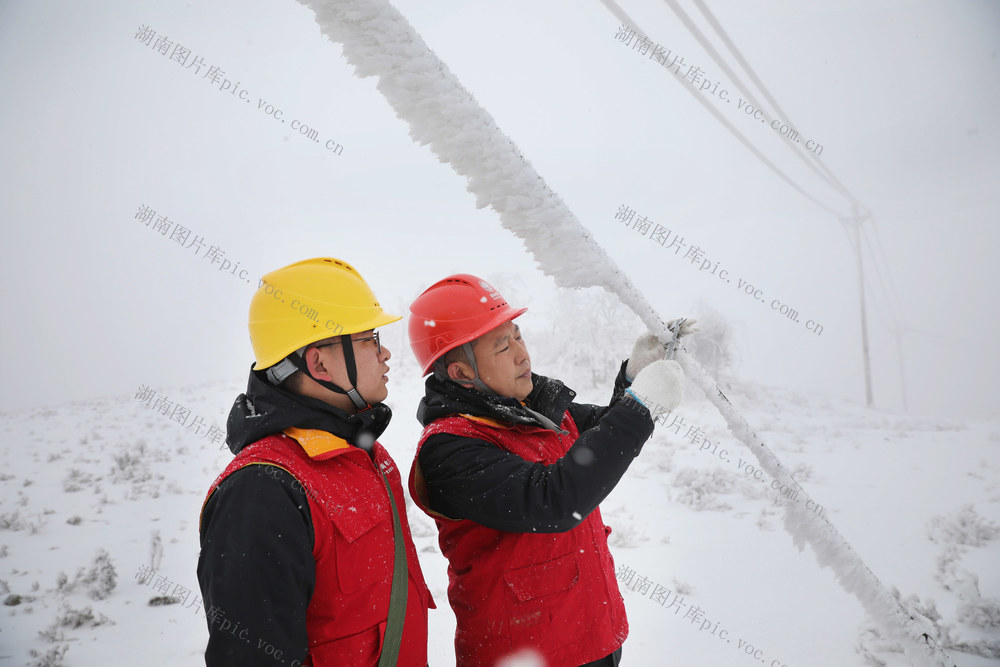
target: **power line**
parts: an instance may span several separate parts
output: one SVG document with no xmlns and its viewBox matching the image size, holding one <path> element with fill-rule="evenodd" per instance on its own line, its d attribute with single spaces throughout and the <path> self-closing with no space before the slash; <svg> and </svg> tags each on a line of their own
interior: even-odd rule
<svg viewBox="0 0 1000 667">
<path fill-rule="evenodd" d="M 872 263 L 876 270 L 876 281 L 883 294 L 890 330 L 904 330 L 906 327 L 903 315 L 896 307 L 899 302 L 898 293 L 894 293 L 894 287 L 886 258 L 883 252 L 883 261 L 879 261 L 874 252 L 875 244 L 869 239 L 865 245 Z M 865 238 L 868 239 L 869 230 L 864 228 Z M 873 223 L 870 228 L 875 229 Z"/>
<path fill-rule="evenodd" d="M 900 299 L 880 236 L 873 219 L 871 233 L 864 229 L 864 222 L 871 219 L 871 213 L 814 153 L 804 149 L 786 135 L 781 135 L 786 145 L 824 182 L 846 199 L 851 205 L 853 215 L 844 216 L 808 193 L 778 168 L 697 91 L 689 88 L 689 92 L 761 162 L 802 195 L 839 219 L 849 244 L 854 250 L 857 266 L 867 405 L 872 406 L 872 395 L 865 292 L 866 284 L 875 298 L 876 307 L 884 314 L 884 320 L 896 339 L 900 378 L 904 409 L 907 404 L 904 385 L 901 337 L 913 329 L 908 327 L 898 306 Z M 771 120 L 770 115 L 758 105 L 749 87 L 675 0 L 664 0 L 688 31 L 766 119 Z M 716 17 L 701 0 L 692 0 L 706 20 L 767 102 L 790 124 L 791 120 L 740 51 Z M 601 0 L 606 8 L 625 25 L 643 35 L 647 34 L 612 0 Z M 863 244 L 876 271 L 865 276 Z M 854 230 L 853 239 L 848 229 L 852 225 Z M 881 258 L 875 255 L 876 248 Z"/>
<path fill-rule="evenodd" d="M 749 150 L 772 171 L 797 191 L 814 203 L 835 216 L 840 214 L 808 193 L 786 175 L 764 155 L 715 108 L 698 92 L 688 86 L 682 85 L 685 89 Z M 612 0 L 601 0 L 605 7 L 623 23 L 638 33 L 645 35 L 649 34 L 638 28 L 636 23 Z M 678 83 L 683 84 L 680 80 Z"/>
<path fill-rule="evenodd" d="M 786 114 L 731 39 L 723 27 L 702 0 L 692 0 L 720 38 L 767 100 L 788 123 L 793 124 L 790 116 Z M 867 214 L 867 208 L 862 205 L 835 176 L 826 164 L 822 162 L 814 152 L 805 152 L 815 161 L 826 175 L 824 179 L 838 190 L 858 209 Z M 789 145 L 795 149 L 799 149 L 799 144 L 793 144 L 787 135 L 783 135 Z M 806 159 L 801 151 L 796 150 L 795 153 Z M 816 166 L 806 160 L 807 164 L 815 170 Z"/>
<path fill-rule="evenodd" d="M 767 121 L 774 121 L 771 116 L 755 99 L 750 89 L 728 63 L 675 0 L 664 0 L 690 33 L 730 78 L 756 108 L 760 110 Z M 702 4 L 698 6 L 751 78 L 775 108 L 790 122 L 788 118 L 732 42 L 728 35 L 712 14 Z M 807 158 L 800 145 L 787 135 L 780 135 L 784 142 L 800 160 L 815 172 L 817 176 L 848 199 L 855 208 L 863 208 L 860 204 L 832 174 L 825 174 L 812 162 Z"/>
<path fill-rule="evenodd" d="M 875 239 L 876 243 L 874 244 L 878 249 L 882 259 L 882 262 L 886 269 L 886 273 L 888 277 L 887 283 L 892 296 L 897 303 L 901 302 L 894 278 L 890 269 L 890 265 L 882 243 L 878 227 L 874 225 L 874 219 L 871 228 L 871 232 Z M 901 326 L 906 327 L 905 318 L 902 314 L 897 318 Z"/>
</svg>

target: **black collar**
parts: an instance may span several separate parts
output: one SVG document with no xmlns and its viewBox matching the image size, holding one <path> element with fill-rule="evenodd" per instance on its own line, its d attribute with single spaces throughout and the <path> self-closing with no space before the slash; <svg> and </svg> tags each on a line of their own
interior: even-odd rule
<svg viewBox="0 0 1000 667">
<path fill-rule="evenodd" d="M 522 405 L 517 399 L 466 388 L 454 382 L 440 379 L 433 375 L 428 377 L 425 384 L 425 396 L 421 399 L 417 412 L 417 418 L 424 427 L 440 418 L 453 414 L 468 414 L 508 423 L 547 427 L 531 411 L 538 412 L 556 425 L 560 424 L 563 416 L 576 394 L 559 380 L 545 377 L 532 373 L 533 389 Z"/>
<path fill-rule="evenodd" d="M 276 434 L 289 427 L 323 430 L 341 438 L 355 446 L 378 438 L 388 426 L 392 414 L 390 408 L 382 403 L 376 403 L 369 409 L 355 414 L 351 414 L 318 399 L 299 395 L 273 385 L 267 380 L 264 373 L 251 370 L 246 393 L 239 395 L 232 406 L 227 423 L 227 443 L 234 455 L 247 445 L 269 435 Z"/>
</svg>

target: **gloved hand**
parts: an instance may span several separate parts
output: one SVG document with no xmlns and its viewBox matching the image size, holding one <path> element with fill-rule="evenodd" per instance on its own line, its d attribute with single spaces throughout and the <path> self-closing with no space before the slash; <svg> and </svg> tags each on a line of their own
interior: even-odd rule
<svg viewBox="0 0 1000 667">
<path fill-rule="evenodd" d="M 668 322 L 667 324 L 668 329 L 673 329 L 677 323 L 683 321 L 680 327 L 680 331 L 677 335 L 678 339 L 684 336 L 699 332 L 700 330 L 694 326 L 697 320 L 692 318 L 679 318 Z"/>
<path fill-rule="evenodd" d="M 650 333 L 646 333 L 639 337 L 636 341 L 631 355 L 626 366 L 626 377 L 630 380 L 636 377 L 641 370 L 654 361 L 665 359 L 666 349 L 656 336 Z M 681 325 L 676 337 L 679 338 L 699 331 L 694 327 L 695 319 L 687 319 Z M 675 326 L 679 320 L 672 320 L 667 323 L 668 328 Z"/>
<path fill-rule="evenodd" d="M 654 420 L 660 415 L 674 410 L 679 406 L 683 398 L 683 373 L 679 364 L 673 360 L 665 360 L 661 359 L 650 363 L 640 371 L 626 392 L 649 410 Z"/>
</svg>

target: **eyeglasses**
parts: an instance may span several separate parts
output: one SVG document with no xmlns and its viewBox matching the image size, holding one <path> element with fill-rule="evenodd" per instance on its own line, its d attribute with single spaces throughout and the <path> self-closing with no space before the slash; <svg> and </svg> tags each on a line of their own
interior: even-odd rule
<svg viewBox="0 0 1000 667">
<path fill-rule="evenodd" d="M 375 343 L 378 355 L 381 355 L 380 335 L 378 331 L 373 331 L 372 335 L 362 338 L 356 339 L 352 339 L 352 343 L 364 342 L 373 340 Z M 341 345 L 342 341 L 338 341 L 312 346 L 318 348 L 326 347 L 336 345 Z"/>
</svg>

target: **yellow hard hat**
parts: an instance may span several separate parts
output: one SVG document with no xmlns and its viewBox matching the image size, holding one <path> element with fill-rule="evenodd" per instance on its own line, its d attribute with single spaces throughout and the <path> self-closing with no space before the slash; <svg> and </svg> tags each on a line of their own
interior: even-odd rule
<svg viewBox="0 0 1000 667">
<path fill-rule="evenodd" d="M 249 332 L 255 356 L 254 370 L 262 370 L 274 365 L 299 348 L 326 338 L 366 331 L 400 320 L 401 316 L 384 313 L 371 289 L 353 266 L 336 258 L 315 258 L 298 262 L 269 273 L 262 277 L 251 302 L 249 313 Z"/>
</svg>

